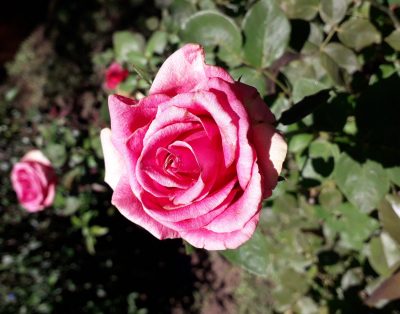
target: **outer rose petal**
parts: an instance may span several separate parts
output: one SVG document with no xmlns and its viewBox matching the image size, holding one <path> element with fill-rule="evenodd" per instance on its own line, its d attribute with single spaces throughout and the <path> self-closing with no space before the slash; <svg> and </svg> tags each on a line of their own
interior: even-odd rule
<svg viewBox="0 0 400 314">
<path fill-rule="evenodd" d="M 278 177 L 282 169 L 282 166 L 286 156 L 287 150 L 287 145 L 282 136 L 278 133 L 274 127 L 265 123 L 261 123 L 253 126 L 253 139 L 255 148 L 257 152 L 258 160 L 260 171 L 263 176 L 265 184 L 264 189 L 264 197 L 268 197 L 271 193 L 273 188 L 276 186 Z"/>
<path fill-rule="evenodd" d="M 218 77 L 233 83 L 233 80 L 227 72 L 221 68 L 205 64 L 204 51 L 202 47 L 196 44 L 187 44 L 173 54 L 164 62 L 156 76 L 150 89 L 150 94 L 165 94 L 170 96 L 203 89 L 207 89 L 205 87 L 209 78 Z"/>
<path fill-rule="evenodd" d="M 32 150 L 25 154 L 21 160 L 22 161 L 26 161 L 37 162 L 47 166 L 51 166 L 51 164 L 48 158 L 39 150 Z"/>
<path fill-rule="evenodd" d="M 121 213 L 128 219 L 133 222 L 141 226 L 147 230 L 152 234 L 159 239 L 174 238 L 180 237 L 179 233 L 161 224 L 144 212 L 143 207 L 139 200 L 135 197 L 130 187 L 128 178 L 124 175 L 120 180 L 114 191 L 112 198 L 112 204 L 116 206 Z"/>
<path fill-rule="evenodd" d="M 181 232 L 181 237 L 192 245 L 199 248 L 203 248 L 209 250 L 217 250 L 234 249 L 238 247 L 245 242 L 251 237 L 255 230 L 260 216 L 260 212 L 259 212 L 251 218 L 244 226 L 243 228 L 232 232 L 222 233 L 218 233 L 202 228 L 197 230 L 193 230 L 186 232 Z"/>
<path fill-rule="evenodd" d="M 124 169 L 124 162 L 122 157 L 113 144 L 111 140 L 111 136 L 112 134 L 110 129 L 106 128 L 102 129 L 100 137 L 101 139 L 101 143 L 103 151 L 105 166 L 105 181 L 114 191 L 123 173 Z"/>
</svg>

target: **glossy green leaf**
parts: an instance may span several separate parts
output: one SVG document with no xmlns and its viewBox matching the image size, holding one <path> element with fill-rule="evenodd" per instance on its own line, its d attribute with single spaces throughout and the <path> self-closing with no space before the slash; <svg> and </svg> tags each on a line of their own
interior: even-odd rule
<svg viewBox="0 0 400 314">
<path fill-rule="evenodd" d="M 386 233 L 382 232 L 380 236 L 372 238 L 369 244 L 368 251 L 368 258 L 369 262 L 375 271 L 382 276 L 389 276 L 400 264 L 400 248 L 396 242 Z"/>
<path fill-rule="evenodd" d="M 328 227 L 334 232 L 336 232 L 340 237 L 340 245 L 345 248 L 357 250 L 361 250 L 364 245 L 364 243 L 379 226 L 378 222 L 375 219 L 371 218 L 366 214 L 362 212 L 356 207 L 349 203 L 344 203 L 333 209 L 326 209 L 321 207 L 317 207 L 317 215 L 323 219 Z"/>
<path fill-rule="evenodd" d="M 385 38 L 385 41 L 394 49 L 398 51 L 400 51 L 400 29 L 397 29 L 393 31 L 389 36 Z"/>
<path fill-rule="evenodd" d="M 334 186 L 325 186 L 327 187 L 323 187 L 320 193 L 318 198 L 319 202 L 324 208 L 328 209 L 332 209 L 332 210 L 336 208 L 342 203 L 343 199 L 341 192 Z"/>
<path fill-rule="evenodd" d="M 290 19 L 296 19 L 311 20 L 317 15 L 318 11 L 320 0 L 280 0 L 279 3 L 282 9 Z"/>
<path fill-rule="evenodd" d="M 113 43 L 116 60 L 120 62 L 128 61 L 128 55 L 130 52 L 139 53 L 143 53 L 145 45 L 145 40 L 141 34 L 135 33 L 128 31 L 120 31 L 113 34 Z"/>
<path fill-rule="evenodd" d="M 162 31 L 155 31 L 149 39 L 147 44 L 146 46 L 145 53 L 146 57 L 151 57 L 154 53 L 161 54 L 163 53 L 167 44 L 168 39 L 168 35 L 166 32 Z"/>
<path fill-rule="evenodd" d="M 339 43 L 330 43 L 324 47 L 323 46 L 323 51 L 334 60 L 335 63 L 342 68 L 346 69 L 347 72 L 351 74 L 360 69 L 360 65 L 358 61 L 356 54 L 350 49 Z"/>
<path fill-rule="evenodd" d="M 394 167 L 386 169 L 387 172 L 391 181 L 397 185 L 400 186 L 400 167 Z"/>
<path fill-rule="evenodd" d="M 232 263 L 239 265 L 248 271 L 259 276 L 265 277 L 269 266 L 268 249 L 268 245 L 264 235 L 258 230 L 256 230 L 251 239 L 237 249 L 233 250 L 226 250 L 220 253 Z"/>
<path fill-rule="evenodd" d="M 385 231 L 400 245 L 400 197 L 393 195 L 387 195 L 385 200 L 380 203 L 378 207 L 379 211 L 379 217 Z"/>
<path fill-rule="evenodd" d="M 235 23 L 235 22 L 226 16 L 216 11 L 200 11 L 189 18 L 184 25 L 182 31 L 183 39 L 187 42 L 199 43 L 204 46 L 219 46 L 228 56 L 221 55 L 224 59 L 231 57 L 238 58 L 241 52 L 242 39 L 240 30 Z"/>
<path fill-rule="evenodd" d="M 358 207 L 365 212 L 369 212 L 377 206 L 389 189 L 389 179 L 386 172 L 381 165 L 373 161 L 368 161 L 362 165 L 353 160 L 346 154 L 342 154 L 335 166 L 335 178 L 339 188 L 351 203 Z"/>
<path fill-rule="evenodd" d="M 340 151 L 337 145 L 330 142 L 326 140 L 320 139 L 316 139 L 318 140 L 313 141 L 310 146 L 309 149 L 309 156 L 312 158 L 321 158 L 325 160 L 326 162 L 329 158 L 333 157 L 335 159 L 339 158 L 340 152 Z"/>
<path fill-rule="evenodd" d="M 346 0 L 321 0 L 320 9 L 320 15 L 322 19 L 325 23 L 330 25 L 334 25 L 342 21 L 346 14 L 347 9 L 347 5 L 348 5 Z"/>
<path fill-rule="evenodd" d="M 290 139 L 289 143 L 288 150 L 293 153 L 301 153 L 304 149 L 308 147 L 308 146 L 311 142 L 313 138 L 312 134 L 303 133 L 305 134 L 299 134 L 295 135 Z"/>
<path fill-rule="evenodd" d="M 349 47 L 359 51 L 364 48 L 375 43 L 377 44 L 381 42 L 381 35 L 379 32 L 371 22 L 365 19 L 358 18 L 354 18 L 347 21 L 341 25 L 338 34 L 340 41 Z"/>
<path fill-rule="evenodd" d="M 230 71 L 230 73 L 235 80 L 239 80 L 244 83 L 254 87 L 257 89 L 261 96 L 265 96 L 267 92 L 267 84 L 266 80 L 264 76 L 261 72 L 249 67 L 241 67 Z"/>
<path fill-rule="evenodd" d="M 245 16 L 243 23 L 243 28 L 246 38 L 244 46 L 244 54 L 247 61 L 256 68 L 264 68 L 269 66 L 282 55 L 288 46 L 290 34 L 290 25 L 288 20 L 280 8 L 275 0 L 260 0 L 252 6 Z"/>
<path fill-rule="evenodd" d="M 320 56 L 321 64 L 326 71 L 329 77 L 330 77 L 334 84 L 338 85 L 342 85 L 344 84 L 342 74 L 340 70 L 339 66 L 332 57 L 328 55 L 328 54 L 321 51 Z"/>
<path fill-rule="evenodd" d="M 306 78 L 299 78 L 301 79 L 295 81 L 293 88 L 292 97 L 294 103 L 297 103 L 304 99 L 305 97 L 313 95 L 329 87 L 324 84 L 320 83 L 319 81 Z"/>
</svg>

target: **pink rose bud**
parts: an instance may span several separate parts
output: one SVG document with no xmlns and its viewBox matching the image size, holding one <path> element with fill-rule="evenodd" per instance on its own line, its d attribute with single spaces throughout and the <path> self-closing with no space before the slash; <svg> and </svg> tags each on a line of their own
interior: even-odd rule
<svg viewBox="0 0 400 314">
<path fill-rule="evenodd" d="M 25 155 L 19 162 L 14 165 L 11 174 L 11 181 L 19 202 L 27 211 L 32 212 L 40 211 L 53 203 L 55 195 L 56 176 L 49 160 L 45 157 L 41 151 L 37 150 L 32 150 Z"/>
<path fill-rule="evenodd" d="M 114 62 L 108 68 L 106 72 L 106 87 L 110 89 L 114 89 L 116 88 L 118 84 L 125 80 L 128 76 L 129 72 L 125 69 L 118 63 Z"/>
<path fill-rule="evenodd" d="M 239 246 L 251 237 L 258 223 L 263 199 L 269 197 L 277 182 L 287 150 L 287 146 L 282 136 L 274 127 L 275 118 L 255 88 L 236 81 L 222 68 L 205 64 L 204 51 L 199 45 L 188 44 L 174 53 L 164 62 L 155 78 L 148 95 L 138 101 L 116 95 L 109 96 L 109 106 L 111 121 L 111 129 L 103 129 L 101 135 L 106 170 L 105 181 L 113 188 L 112 202 L 125 217 L 146 229 L 159 239 L 182 238 L 194 246 L 211 250 L 231 249 Z"/>
</svg>

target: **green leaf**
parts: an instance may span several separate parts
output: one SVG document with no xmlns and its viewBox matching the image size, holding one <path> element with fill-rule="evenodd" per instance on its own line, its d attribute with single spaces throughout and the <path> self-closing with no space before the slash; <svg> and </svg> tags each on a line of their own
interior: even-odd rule
<svg viewBox="0 0 400 314">
<path fill-rule="evenodd" d="M 237 249 L 235 250 L 225 250 L 220 253 L 231 262 L 240 266 L 250 272 L 254 274 L 259 276 L 266 277 L 268 272 L 269 263 L 268 254 L 268 245 L 264 235 L 258 230 L 256 230 L 251 239 Z"/>
<path fill-rule="evenodd" d="M 341 21 L 342 21 L 346 14 L 347 8 L 348 5 L 346 0 L 321 0 L 320 11 L 320 15 L 322 19 L 326 24 L 333 25 L 337 24 Z"/>
<path fill-rule="evenodd" d="M 327 54 L 321 51 L 320 56 L 321 64 L 326 71 L 329 76 L 332 80 L 334 84 L 339 85 L 344 85 L 342 74 L 338 65 L 333 58 L 332 58 Z"/>
<path fill-rule="evenodd" d="M 347 72 L 351 74 L 358 70 L 360 67 L 356 54 L 350 49 L 346 47 L 339 43 L 330 43 L 324 47 L 323 46 L 323 51 L 334 60 L 334 62 L 342 68 L 346 69 Z"/>
<path fill-rule="evenodd" d="M 309 149 L 309 156 L 312 158 L 321 158 L 325 160 L 325 161 L 329 161 L 327 160 L 332 157 L 335 159 L 339 158 L 340 154 L 340 150 L 336 144 L 333 144 L 326 140 L 320 139 L 316 139 L 318 140 L 313 141 L 310 146 Z"/>
<path fill-rule="evenodd" d="M 320 204 L 326 209 L 330 209 L 332 210 L 336 208 L 342 203 L 343 199 L 341 192 L 333 186 L 325 186 L 327 187 L 323 187 L 319 195 L 318 199 Z"/>
<path fill-rule="evenodd" d="M 118 91 L 122 91 L 128 94 L 132 93 L 136 89 L 137 85 L 137 78 L 135 75 L 131 75 L 121 83 L 118 86 Z"/>
<path fill-rule="evenodd" d="M 241 33 L 235 22 L 226 16 L 216 11 L 200 11 L 189 18 L 184 25 L 182 31 L 183 39 L 187 42 L 199 43 L 200 44 L 207 47 L 212 46 L 219 46 L 223 51 L 225 53 L 218 56 L 223 58 L 223 60 L 231 58 L 239 58 L 241 52 L 242 40 Z M 224 54 L 228 54 L 225 57 Z"/>
<path fill-rule="evenodd" d="M 294 103 L 297 103 L 304 99 L 305 97 L 313 95 L 323 90 L 329 88 L 326 85 L 316 80 L 305 78 L 301 78 L 297 80 L 296 80 L 293 87 L 292 98 Z"/>
<path fill-rule="evenodd" d="M 399 266 L 400 260 L 400 248 L 392 238 L 386 233 L 383 231 L 379 237 L 375 237 L 370 241 L 368 249 L 368 259 L 371 265 L 376 272 L 382 276 L 389 276 Z"/>
<path fill-rule="evenodd" d="M 128 31 L 120 31 L 113 34 L 113 43 L 116 60 L 120 62 L 128 61 L 128 55 L 130 52 L 143 53 L 145 45 L 145 40 L 141 34 L 135 33 Z"/>
<path fill-rule="evenodd" d="M 143 53 L 139 52 L 132 51 L 128 53 L 127 52 L 126 61 L 129 65 L 137 66 L 138 67 L 145 68 L 147 64 L 147 60 Z"/>
<path fill-rule="evenodd" d="M 387 172 L 391 181 L 397 185 L 400 186 L 400 167 L 394 167 L 386 169 Z"/>
<path fill-rule="evenodd" d="M 393 31 L 389 36 L 385 38 L 385 41 L 394 49 L 398 51 L 400 51 L 400 29 L 397 29 Z"/>
<path fill-rule="evenodd" d="M 350 249 L 359 250 L 363 249 L 364 243 L 379 226 L 378 222 L 375 219 L 371 218 L 366 214 L 362 212 L 356 207 L 349 203 L 343 203 L 334 210 L 317 207 L 318 215 L 325 220 L 326 224 L 332 231 L 337 232 L 340 237 L 340 243 L 342 247 Z"/>
<path fill-rule="evenodd" d="M 288 150 L 293 153 L 301 153 L 304 149 L 308 147 L 308 146 L 311 142 L 313 138 L 312 134 L 303 133 L 305 134 L 299 134 L 295 135 L 291 138 L 289 143 Z"/>
<path fill-rule="evenodd" d="M 246 41 L 244 47 L 244 54 L 247 61 L 256 68 L 264 68 L 269 66 L 282 55 L 288 46 L 290 34 L 290 25 L 288 20 L 277 4 L 275 0 L 261 0 L 252 6 L 244 18 L 242 27 L 246 37 Z"/>
<path fill-rule="evenodd" d="M 335 179 L 340 189 L 349 201 L 365 212 L 369 212 L 377 206 L 389 189 L 389 180 L 387 174 L 381 165 L 372 161 L 367 161 L 365 164 L 361 165 L 352 159 L 346 154 L 342 154 L 335 166 Z"/>
<path fill-rule="evenodd" d="M 150 57 L 155 53 L 161 55 L 164 51 L 167 44 L 168 39 L 168 35 L 166 32 L 162 31 L 157 31 L 152 34 L 152 35 L 148 41 L 145 51 L 145 55 L 146 57 Z"/>
<path fill-rule="evenodd" d="M 282 9 L 290 19 L 301 19 L 309 21 L 313 19 L 316 15 L 318 11 L 319 5 L 320 0 L 281 0 L 279 2 Z"/>
<path fill-rule="evenodd" d="M 134 70 L 139 76 L 140 78 L 148 84 L 151 85 L 152 83 L 152 79 L 150 75 L 147 71 L 140 67 L 135 65 L 132 65 L 132 66 Z"/>
<path fill-rule="evenodd" d="M 90 227 L 90 232 L 93 236 L 98 237 L 102 236 L 108 233 L 108 229 L 107 227 L 97 226 L 99 225 L 95 225 Z"/>
<path fill-rule="evenodd" d="M 385 231 L 400 245 L 400 198 L 395 195 L 387 195 L 385 200 L 380 203 L 378 207 L 379 211 L 379 217 Z"/>
<path fill-rule="evenodd" d="M 364 48 L 375 43 L 377 44 L 381 42 L 381 35 L 379 32 L 371 22 L 365 19 L 354 18 L 347 21 L 341 25 L 338 34 L 340 41 L 349 47 L 359 51 Z"/>
<path fill-rule="evenodd" d="M 267 84 L 266 80 L 264 76 L 261 72 L 249 67 L 240 67 L 230 71 L 230 73 L 235 80 L 239 80 L 244 83 L 251 86 L 255 87 L 257 89 L 261 96 L 265 96 L 267 92 Z"/>
<path fill-rule="evenodd" d="M 49 144 L 48 144 L 45 150 L 48 157 L 51 161 L 53 165 L 53 166 L 57 168 L 62 166 L 65 162 L 67 158 L 67 155 L 65 146 L 61 144 L 51 143 Z"/>
</svg>

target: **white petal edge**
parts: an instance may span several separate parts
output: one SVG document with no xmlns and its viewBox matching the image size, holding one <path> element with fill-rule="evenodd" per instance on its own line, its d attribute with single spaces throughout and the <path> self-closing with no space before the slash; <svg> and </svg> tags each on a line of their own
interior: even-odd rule
<svg viewBox="0 0 400 314">
<path fill-rule="evenodd" d="M 118 183 L 123 173 L 124 165 L 123 158 L 116 149 L 111 140 L 111 136 L 112 134 L 110 128 L 106 128 L 101 130 L 100 136 L 103 153 L 104 157 L 105 169 L 105 176 L 104 181 L 114 190 Z"/>
</svg>

